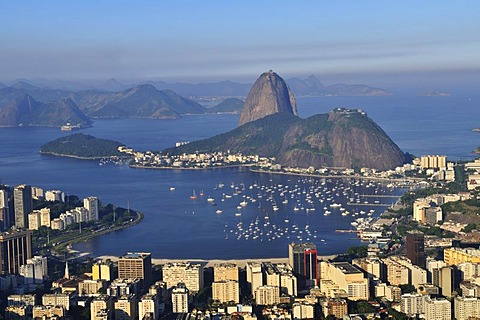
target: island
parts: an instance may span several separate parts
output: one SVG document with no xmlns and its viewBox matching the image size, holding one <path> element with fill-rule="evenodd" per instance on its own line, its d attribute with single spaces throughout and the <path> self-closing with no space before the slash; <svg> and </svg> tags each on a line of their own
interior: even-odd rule
<svg viewBox="0 0 480 320">
<path fill-rule="evenodd" d="M 98 160 L 107 158 L 112 159 L 128 159 L 130 156 L 120 152 L 118 148 L 125 145 L 117 141 L 98 138 L 93 136 L 81 133 L 77 133 L 56 139 L 41 146 L 40 151 L 41 154 L 75 158 L 79 159 Z"/>
</svg>

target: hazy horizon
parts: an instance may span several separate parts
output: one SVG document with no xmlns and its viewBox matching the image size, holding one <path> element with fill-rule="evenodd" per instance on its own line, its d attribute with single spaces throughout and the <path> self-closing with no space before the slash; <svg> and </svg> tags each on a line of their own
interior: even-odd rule
<svg viewBox="0 0 480 320">
<path fill-rule="evenodd" d="M 480 36 L 477 31 L 480 27 L 476 14 L 480 8 L 480 2 L 466 1 L 460 4 L 447 1 L 409 1 L 395 2 L 359 1 L 325 2 L 310 1 L 282 2 L 274 1 L 252 2 L 143 1 L 134 5 L 128 1 L 70 2 L 57 0 L 41 2 L 7 2 L 0 13 L 0 25 L 4 28 L 0 38 L 4 44 L 0 50 L 0 82 L 8 84 L 18 79 L 46 78 L 85 82 L 106 81 L 112 77 L 125 84 L 151 80 L 194 83 L 228 80 L 243 83 L 251 83 L 264 71 L 272 69 L 284 78 L 315 76 L 326 85 L 335 83 L 362 84 L 394 90 L 472 90 L 480 81 Z"/>
</svg>

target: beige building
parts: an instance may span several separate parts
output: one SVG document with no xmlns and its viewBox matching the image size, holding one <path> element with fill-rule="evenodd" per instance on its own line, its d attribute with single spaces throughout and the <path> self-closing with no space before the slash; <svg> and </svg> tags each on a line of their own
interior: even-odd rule
<svg viewBox="0 0 480 320">
<path fill-rule="evenodd" d="M 320 264 L 320 289 L 329 297 L 334 297 L 338 295 L 331 293 L 340 290 L 344 292 L 350 300 L 369 300 L 369 279 L 364 277 L 364 275 L 362 271 L 356 267 L 346 262 L 328 262 L 322 261 Z"/>
<path fill-rule="evenodd" d="M 385 297 L 388 301 L 393 302 L 399 302 L 401 298 L 401 290 L 399 287 L 395 286 L 388 285 L 384 283 L 382 283 L 375 286 L 375 297 Z"/>
<path fill-rule="evenodd" d="M 114 306 L 115 320 L 126 320 L 137 319 L 138 315 L 137 308 L 137 303 L 135 295 L 131 294 L 132 295 L 126 295 L 119 298 L 114 302 Z"/>
<path fill-rule="evenodd" d="M 401 312 L 405 313 L 406 315 L 410 317 L 415 317 L 413 316 L 424 314 L 424 310 L 425 302 L 427 296 L 419 294 L 415 294 L 411 293 L 409 294 L 405 294 L 401 296 Z"/>
<path fill-rule="evenodd" d="M 447 265 L 458 265 L 465 262 L 480 263 L 480 249 L 466 248 L 467 249 L 452 247 L 444 249 L 444 260 Z"/>
<path fill-rule="evenodd" d="M 34 294 L 22 294 L 18 295 L 9 295 L 7 298 L 7 305 L 12 306 L 20 306 L 25 305 L 30 306 L 34 306 L 36 301 L 36 295 Z"/>
<path fill-rule="evenodd" d="M 40 213 L 40 211 L 38 210 L 34 210 L 28 214 L 28 229 L 31 230 L 38 230 L 41 224 Z"/>
<path fill-rule="evenodd" d="M 280 291 L 278 286 L 270 286 L 264 285 L 266 286 L 261 286 L 257 288 L 254 295 L 256 303 L 259 305 L 275 305 L 280 303 Z"/>
<path fill-rule="evenodd" d="M 471 297 L 455 297 L 454 302 L 454 315 L 456 320 L 463 320 L 476 319 L 480 318 L 480 299 Z"/>
<path fill-rule="evenodd" d="M 52 230 L 64 230 L 65 226 L 63 220 L 62 220 L 59 218 L 53 218 L 55 219 L 51 220 L 51 224 L 50 226 Z"/>
<path fill-rule="evenodd" d="M 50 208 L 44 208 L 40 209 L 40 225 L 43 226 L 50 227 L 51 223 L 51 221 Z"/>
<path fill-rule="evenodd" d="M 314 305 L 309 304 L 305 303 L 294 303 L 292 307 L 292 312 L 294 320 L 295 319 L 313 319 L 315 318 L 314 309 Z"/>
<path fill-rule="evenodd" d="M 100 295 L 102 296 L 95 297 L 90 304 L 90 318 L 93 319 L 97 319 L 97 314 L 102 314 L 106 310 L 113 310 L 114 305 L 113 304 L 113 297 L 111 297 L 107 295 Z"/>
<path fill-rule="evenodd" d="M 103 280 L 84 280 L 78 282 L 78 295 L 81 296 L 96 296 L 101 294 L 99 293 L 101 289 L 105 288 L 105 281 Z"/>
<path fill-rule="evenodd" d="M 370 279 L 376 279 L 385 280 L 384 269 L 384 264 L 382 260 L 378 258 L 374 257 L 369 257 L 365 258 L 361 258 L 355 259 L 352 262 L 353 265 L 357 266 L 361 269 L 365 271 Z"/>
<path fill-rule="evenodd" d="M 425 315 L 425 319 L 440 320 L 451 320 L 452 309 L 450 301 L 443 299 L 432 299 L 428 296 L 425 301 L 424 309 Z"/>
<path fill-rule="evenodd" d="M 70 308 L 70 304 L 71 300 L 70 294 L 64 293 L 58 293 L 56 294 L 44 294 L 42 297 L 42 304 L 45 306 L 62 306 L 67 312 Z"/>
<path fill-rule="evenodd" d="M 84 208 L 87 209 L 88 213 L 88 221 L 98 221 L 99 219 L 99 211 L 98 198 L 96 197 L 91 196 L 84 199 L 83 200 Z"/>
<path fill-rule="evenodd" d="M 128 253 L 118 259 L 118 277 L 125 279 L 142 279 L 144 287 L 148 286 L 152 281 L 152 270 L 151 253 Z"/>
<path fill-rule="evenodd" d="M 327 300 L 323 300 L 320 304 L 322 308 L 323 315 L 326 317 L 329 315 L 333 315 L 335 318 L 339 319 L 343 319 L 344 315 L 348 315 L 348 305 L 346 300 L 342 299 L 325 299 Z"/>
<path fill-rule="evenodd" d="M 24 306 L 7 306 L 5 309 L 5 319 L 27 319 L 26 317 L 28 314 L 31 307 L 23 305 Z"/>
<path fill-rule="evenodd" d="M 421 156 L 420 161 L 420 165 L 421 169 L 437 169 L 446 168 L 447 166 L 447 157 L 444 155 L 428 155 L 424 156 Z"/>
<path fill-rule="evenodd" d="M 46 319 L 57 317 L 64 317 L 65 315 L 65 309 L 61 306 L 34 306 L 33 309 L 33 318 L 36 319 L 43 319 L 48 318 Z"/>
<path fill-rule="evenodd" d="M 430 202 L 425 199 L 417 199 L 413 204 L 413 220 L 414 220 L 422 224 L 426 223 L 426 209 L 431 207 L 430 206 Z"/>
<path fill-rule="evenodd" d="M 231 263 L 222 263 L 218 264 L 214 264 L 214 282 L 217 282 L 227 280 L 239 281 L 239 272 L 237 264 Z"/>
<path fill-rule="evenodd" d="M 99 261 L 92 265 L 92 279 L 95 280 L 100 280 L 111 281 L 112 279 L 112 264 L 103 261 Z"/>
<path fill-rule="evenodd" d="M 187 287 L 182 283 L 179 283 L 177 286 L 172 289 L 171 297 L 172 301 L 172 309 L 173 313 L 188 313 L 189 309 L 188 307 L 189 303 L 189 291 Z"/>
<path fill-rule="evenodd" d="M 224 280 L 220 281 L 212 282 L 212 299 L 221 303 L 226 303 L 231 302 L 238 303 L 240 302 L 239 285 L 238 281 L 230 280 Z"/>
<path fill-rule="evenodd" d="M 457 264 L 458 269 L 460 272 L 461 276 L 461 280 L 470 280 L 476 277 L 480 277 L 480 263 L 477 263 L 465 262 L 458 265 Z"/>
<path fill-rule="evenodd" d="M 248 262 L 246 266 L 247 279 L 247 283 L 251 292 L 253 296 L 257 288 L 263 285 L 263 279 L 262 266 L 260 263 L 254 262 Z"/>
<path fill-rule="evenodd" d="M 158 297 L 155 295 L 149 294 L 147 294 L 143 296 L 142 297 L 138 303 L 138 311 L 139 319 L 144 319 L 145 317 L 149 317 L 152 319 L 158 319 L 160 313 L 158 301 Z"/>
<path fill-rule="evenodd" d="M 388 258 L 383 260 L 386 266 L 387 272 L 387 280 L 391 286 L 392 285 L 397 286 L 405 284 L 409 284 L 409 269 L 405 266 L 401 264 L 396 260 L 391 258 Z"/>
<path fill-rule="evenodd" d="M 63 192 L 59 190 L 49 190 L 45 192 L 45 200 L 48 201 L 53 201 L 51 202 L 57 201 L 64 202 L 65 196 Z"/>
<path fill-rule="evenodd" d="M 163 266 L 163 281 L 167 283 L 167 288 L 171 288 L 175 286 L 179 283 L 184 283 L 185 285 L 191 293 L 196 293 L 200 291 L 203 287 L 203 268 L 200 264 L 182 263 L 168 263 Z"/>
</svg>

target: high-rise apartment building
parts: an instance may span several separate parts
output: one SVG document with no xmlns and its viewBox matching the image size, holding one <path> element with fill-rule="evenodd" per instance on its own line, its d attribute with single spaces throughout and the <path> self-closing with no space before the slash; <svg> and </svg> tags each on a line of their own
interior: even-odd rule
<svg viewBox="0 0 480 320">
<path fill-rule="evenodd" d="M 237 264 L 233 263 L 219 263 L 214 265 L 214 282 L 228 280 L 233 280 L 238 282 L 239 280 L 239 273 Z"/>
<path fill-rule="evenodd" d="M 455 297 L 454 302 L 454 313 L 455 319 L 460 320 L 476 319 L 480 318 L 480 299 L 473 297 Z"/>
<path fill-rule="evenodd" d="M 31 235 L 30 231 L 15 231 L 13 232 L 8 232 L 0 233 L 0 274 L 3 273 L 18 274 L 22 265 L 26 264 L 28 259 L 32 258 L 31 241 Z"/>
<path fill-rule="evenodd" d="M 137 302 L 134 294 L 126 295 L 121 297 L 117 299 L 114 303 L 115 320 L 129 320 L 138 318 L 137 306 Z"/>
<path fill-rule="evenodd" d="M 312 243 L 291 243 L 289 246 L 289 264 L 292 266 L 294 275 L 297 277 L 298 282 L 298 286 L 303 289 L 304 288 L 310 288 L 316 286 L 318 283 L 318 270 L 317 253 L 316 246 Z"/>
<path fill-rule="evenodd" d="M 141 279 L 144 287 L 150 285 L 152 281 L 152 270 L 151 253 L 128 253 L 118 259 L 118 277 L 125 279 Z"/>
<path fill-rule="evenodd" d="M 172 309 L 173 313 L 188 313 L 189 295 L 189 291 L 187 287 L 182 283 L 180 283 L 172 289 L 171 297 L 172 301 Z"/>
<path fill-rule="evenodd" d="M 192 293 L 196 293 L 200 291 L 203 287 L 203 269 L 202 265 L 189 263 L 168 263 L 163 266 L 163 281 L 167 283 L 167 288 L 171 288 L 175 286 L 179 283 L 183 283 L 186 287 Z"/>
<path fill-rule="evenodd" d="M 92 265 L 92 279 L 95 280 L 100 280 L 111 281 L 112 279 L 112 264 L 110 263 L 105 262 L 101 261 L 99 261 Z"/>
<path fill-rule="evenodd" d="M 14 203 L 15 223 L 15 227 L 19 229 L 26 228 L 28 227 L 28 221 L 27 219 L 28 215 L 32 210 L 33 205 L 32 202 L 32 190 L 31 186 L 27 185 L 19 185 L 14 188 Z"/>
<path fill-rule="evenodd" d="M 212 282 L 212 299 L 221 303 L 226 303 L 233 302 L 237 304 L 240 302 L 239 285 L 238 281 L 230 280 L 223 280 L 219 281 Z"/>
<path fill-rule="evenodd" d="M 412 232 L 407 234 L 406 239 L 406 255 L 408 259 L 412 262 L 412 264 L 416 265 L 422 268 L 426 268 L 426 259 L 424 247 L 424 234 L 417 232 Z"/>
<path fill-rule="evenodd" d="M 99 219 L 99 211 L 98 198 L 96 197 L 90 196 L 92 197 L 88 197 L 83 200 L 84 206 L 84 208 L 88 210 L 88 221 L 98 221 Z"/>
<path fill-rule="evenodd" d="M 255 292 L 257 288 L 263 285 L 263 281 L 262 266 L 260 263 L 254 262 L 248 262 L 246 266 L 247 280 L 247 284 L 250 290 L 252 296 Z"/>
</svg>

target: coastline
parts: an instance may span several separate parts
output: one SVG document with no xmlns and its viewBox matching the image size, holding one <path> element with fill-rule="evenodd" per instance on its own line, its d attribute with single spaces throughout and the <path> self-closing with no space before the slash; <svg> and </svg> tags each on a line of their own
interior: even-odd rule
<svg viewBox="0 0 480 320">
<path fill-rule="evenodd" d="M 114 157 L 122 159 L 127 159 L 132 157 L 128 156 L 109 156 L 89 157 L 85 157 L 72 155 L 62 154 L 51 152 L 38 151 L 42 155 L 47 155 L 59 157 L 72 158 L 82 160 L 99 160 L 107 158 L 114 158 Z"/>
<path fill-rule="evenodd" d="M 307 177 L 322 178 L 337 178 L 342 179 L 346 178 L 348 179 L 369 180 L 373 180 L 380 181 L 391 182 L 420 181 L 425 180 L 421 178 L 407 178 L 403 179 L 395 178 L 370 177 L 364 176 L 340 175 L 323 175 L 315 174 L 301 173 L 285 172 L 273 171 L 269 171 L 258 169 L 250 169 L 251 172 L 259 173 L 276 174 L 286 175 L 299 176 Z"/>
<path fill-rule="evenodd" d="M 239 164 L 237 165 L 218 166 L 214 167 L 203 167 L 205 168 L 197 167 L 157 167 L 153 166 L 133 165 L 129 165 L 130 168 L 139 169 L 144 169 L 165 170 L 207 170 L 216 169 L 233 168 L 246 167 L 250 167 L 254 165 L 252 164 Z"/>
<path fill-rule="evenodd" d="M 80 242 L 83 242 L 94 238 L 100 236 L 116 231 L 124 229 L 135 225 L 139 223 L 143 220 L 144 216 L 143 212 L 136 211 L 137 217 L 133 221 L 117 226 L 104 229 L 98 232 L 91 232 L 83 236 L 79 236 L 61 243 L 55 247 L 54 251 L 60 250 L 67 247 L 67 252 L 72 254 L 76 254 L 80 256 L 85 256 L 89 253 L 74 250 L 68 247 Z"/>
</svg>

